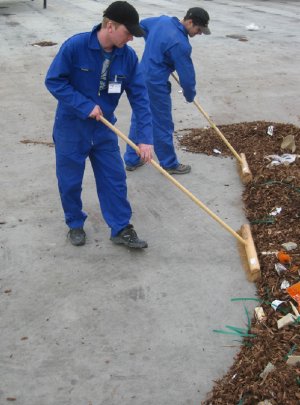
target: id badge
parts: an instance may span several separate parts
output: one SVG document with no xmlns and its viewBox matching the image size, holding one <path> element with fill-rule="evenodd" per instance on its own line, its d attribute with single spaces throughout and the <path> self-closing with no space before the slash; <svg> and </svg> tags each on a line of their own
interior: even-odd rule
<svg viewBox="0 0 300 405">
<path fill-rule="evenodd" d="M 121 93 L 121 84 L 120 82 L 112 81 L 110 83 L 109 81 L 108 92 L 109 94 L 116 93 Z"/>
</svg>

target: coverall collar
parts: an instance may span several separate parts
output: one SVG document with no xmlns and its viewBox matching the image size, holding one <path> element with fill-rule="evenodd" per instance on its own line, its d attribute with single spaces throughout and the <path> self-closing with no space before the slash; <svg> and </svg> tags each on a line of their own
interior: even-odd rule
<svg viewBox="0 0 300 405">
<path fill-rule="evenodd" d="M 187 36 L 188 36 L 188 32 L 187 30 L 177 17 L 172 17 L 172 21 L 176 27 L 180 30 Z"/>
<path fill-rule="evenodd" d="M 97 33 L 101 28 L 101 24 L 97 24 L 99 25 L 94 26 L 90 34 L 88 45 L 90 49 L 95 50 L 103 50 L 103 49 L 100 44 L 97 37 Z M 117 55 L 121 55 L 124 54 L 124 48 L 128 45 L 124 45 L 124 47 L 120 48 L 114 47 L 113 49 L 113 53 Z"/>
</svg>

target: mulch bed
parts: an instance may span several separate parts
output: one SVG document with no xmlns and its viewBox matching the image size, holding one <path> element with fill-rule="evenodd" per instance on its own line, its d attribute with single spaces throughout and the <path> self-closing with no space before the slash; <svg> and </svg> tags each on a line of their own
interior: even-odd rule
<svg viewBox="0 0 300 405">
<path fill-rule="evenodd" d="M 286 290 L 281 288 L 281 284 L 285 279 L 292 285 L 300 281 L 300 154 L 293 163 L 269 166 L 272 159 L 265 159 L 269 155 L 281 155 L 291 153 L 291 149 L 281 149 L 283 139 L 288 135 L 294 136 L 296 149 L 294 154 L 300 153 L 300 128 L 290 124 L 260 121 L 218 126 L 220 130 L 238 153 L 244 152 L 254 180 L 244 187 L 243 198 L 245 213 L 250 224 L 261 267 L 262 278 L 256 282 L 258 306 L 263 308 L 266 318 L 260 322 L 254 316 L 248 331 L 254 337 L 243 337 L 243 344 L 227 374 L 215 383 L 213 388 L 201 405 L 251 405 L 262 403 L 277 405 L 300 405 L 300 362 L 293 366 L 287 365 L 288 355 L 300 355 L 300 318 L 292 325 L 278 329 L 277 321 L 288 313 L 293 313 L 290 301 L 299 309 L 297 302 L 293 300 Z M 212 128 L 180 130 L 176 133 L 179 144 L 184 150 L 195 153 L 203 153 L 221 158 L 233 156 Z M 288 269 L 279 275 L 275 270 L 275 264 L 280 263 L 276 253 L 283 250 L 281 245 L 287 242 L 296 242 L 297 248 L 287 252 L 291 258 L 291 263 L 284 266 Z M 275 369 L 263 377 L 259 375 L 265 370 L 268 363 L 272 363 Z M 275 299 L 285 301 L 276 310 L 272 308 L 271 303 Z M 281 208 L 281 212 L 276 215 L 269 215 L 277 208 Z M 274 133 L 269 136 L 270 130 L 271 125 Z"/>
</svg>

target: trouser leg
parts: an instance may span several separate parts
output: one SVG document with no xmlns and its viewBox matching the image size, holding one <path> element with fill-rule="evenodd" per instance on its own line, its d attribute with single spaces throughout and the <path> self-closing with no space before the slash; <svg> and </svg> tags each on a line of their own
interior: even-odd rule
<svg viewBox="0 0 300 405">
<path fill-rule="evenodd" d="M 148 89 L 153 121 L 153 137 L 154 149 L 161 166 L 165 168 L 173 168 L 177 167 L 179 163 L 177 158 L 173 141 L 174 124 L 172 118 L 172 107 L 169 86 L 160 86 L 148 85 Z"/>
<path fill-rule="evenodd" d="M 102 144 L 100 145 L 94 145 L 90 153 L 90 158 L 94 173 L 99 201 L 103 217 L 108 225 L 111 229 L 111 236 L 115 236 L 129 224 L 132 213 L 130 205 L 127 199 L 127 194 L 126 175 L 123 163 L 118 146 L 106 146 Z"/>
<path fill-rule="evenodd" d="M 69 146 L 60 142 L 55 142 L 56 162 L 56 173 L 58 181 L 58 186 L 63 209 L 64 211 L 66 224 L 71 228 L 82 228 L 87 217 L 87 216 L 82 210 L 82 202 L 81 198 L 82 182 L 85 166 L 86 155 L 80 153 L 74 148 L 74 144 Z"/>
<path fill-rule="evenodd" d="M 124 155 L 124 160 L 127 166 L 135 166 L 140 160 L 140 158 L 136 151 L 127 144 L 126 149 L 126 151 Z M 137 145 L 138 141 L 137 130 L 136 119 L 134 114 L 132 112 L 131 120 L 131 124 L 128 138 Z"/>
</svg>

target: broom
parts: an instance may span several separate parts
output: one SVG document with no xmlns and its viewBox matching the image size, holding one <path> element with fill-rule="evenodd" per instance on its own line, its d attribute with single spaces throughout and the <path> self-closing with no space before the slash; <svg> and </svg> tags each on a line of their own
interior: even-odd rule
<svg viewBox="0 0 300 405">
<path fill-rule="evenodd" d="M 216 125 L 214 123 L 209 116 L 203 109 L 199 103 L 195 100 L 193 102 L 194 104 L 197 108 L 203 115 L 209 123 L 211 127 L 215 130 L 217 134 L 222 140 L 225 144 L 230 150 L 233 154 L 237 160 L 238 164 L 238 168 L 243 185 L 244 184 L 251 182 L 253 177 L 248 165 L 245 154 L 243 152 L 239 155 Z M 180 85 L 180 83 L 178 78 L 173 72 L 172 75 L 176 82 Z"/>
<path fill-rule="evenodd" d="M 242 262 L 245 268 L 249 281 L 255 281 L 259 279 L 261 274 L 260 271 L 260 266 L 251 232 L 250 226 L 248 224 L 244 224 L 238 232 L 236 232 L 206 206 L 196 197 L 180 183 L 165 170 L 155 161 L 151 159 L 150 163 L 162 174 L 183 192 L 202 209 L 236 238 L 241 256 Z M 121 138 L 139 154 L 140 154 L 139 149 L 129 138 L 102 116 L 100 118 L 102 123 L 112 130 L 115 134 Z"/>
</svg>

